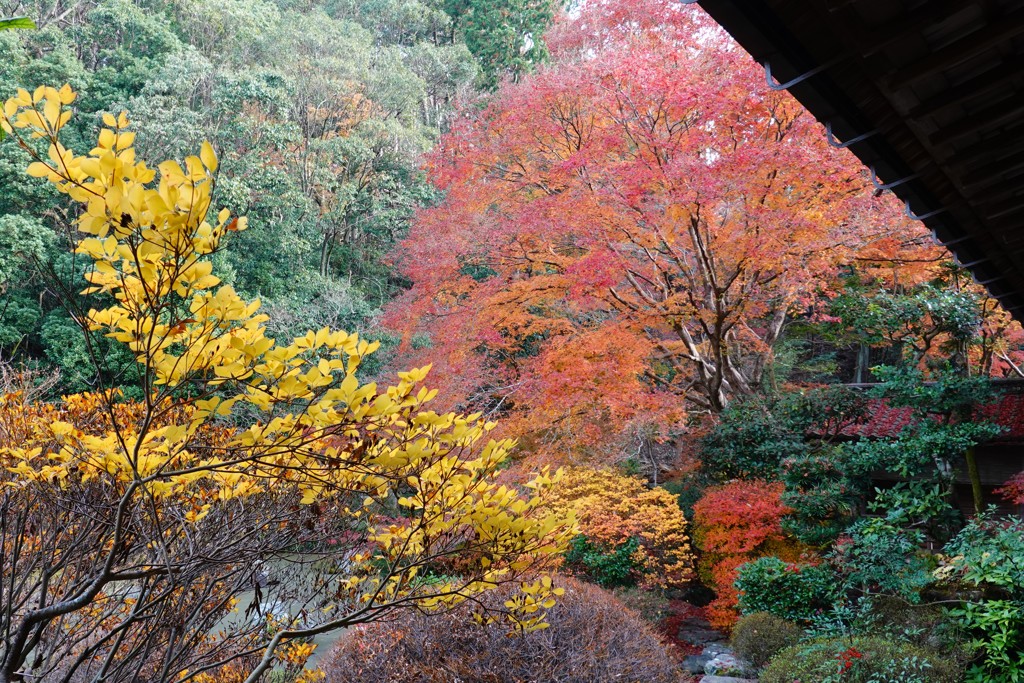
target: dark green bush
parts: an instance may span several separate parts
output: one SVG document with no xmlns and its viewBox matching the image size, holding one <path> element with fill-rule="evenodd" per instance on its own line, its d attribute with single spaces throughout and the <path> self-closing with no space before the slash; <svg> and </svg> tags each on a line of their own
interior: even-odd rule
<svg viewBox="0 0 1024 683">
<path fill-rule="evenodd" d="M 739 592 L 739 606 L 742 614 L 766 612 L 801 625 L 809 624 L 813 617 L 830 609 L 839 598 L 834 572 L 826 567 L 809 565 L 789 564 L 775 557 L 763 557 L 740 566 L 735 584 Z"/>
<path fill-rule="evenodd" d="M 864 511 L 865 500 L 870 489 L 870 473 L 873 463 L 865 464 L 859 456 L 858 444 L 842 444 L 830 447 L 823 447 L 811 452 L 796 453 L 783 459 L 781 465 L 781 478 L 785 485 L 782 501 L 792 510 L 782 523 L 784 530 L 802 542 L 816 546 L 829 544 L 843 533 Z"/>
<path fill-rule="evenodd" d="M 809 453 L 832 441 L 842 430 L 844 426 L 861 419 L 865 409 L 864 397 L 844 386 L 831 386 L 771 396 L 750 397 L 730 404 L 702 440 L 700 457 L 703 472 L 714 479 L 724 481 L 736 478 L 774 481 L 779 478 L 781 462 L 785 459 Z M 818 439 L 808 441 L 807 434 L 814 434 Z"/>
<path fill-rule="evenodd" d="M 676 479 L 664 482 L 662 487 L 677 497 L 678 504 L 683 511 L 686 519 L 692 520 L 694 515 L 694 505 L 703 496 L 706 489 L 715 483 L 713 479 L 701 470 L 697 470 L 682 475 Z"/>
<path fill-rule="evenodd" d="M 780 651 L 761 673 L 760 683 L 792 683 L 796 681 L 811 683 L 956 683 L 962 680 L 963 671 L 956 662 L 937 652 L 918 647 L 906 642 L 875 637 L 843 637 L 800 644 Z"/>
<path fill-rule="evenodd" d="M 720 415 L 718 421 L 701 441 L 701 461 L 703 471 L 713 478 L 724 481 L 736 478 L 755 478 L 770 481 L 777 480 L 781 458 L 807 450 L 802 422 L 785 419 L 788 414 L 780 405 L 781 400 L 753 398 L 745 401 L 734 402 Z"/>
<path fill-rule="evenodd" d="M 967 679 L 970 683 L 1002 680 L 1015 682 L 1024 680 L 1024 601 L 1024 521 L 1017 517 L 995 519 L 988 515 L 981 515 L 972 520 L 944 550 L 951 558 L 946 569 L 965 583 L 982 590 L 986 599 L 968 601 L 950 613 L 972 637 L 969 644 L 977 659 L 972 666 Z"/>
<path fill-rule="evenodd" d="M 760 668 L 767 664 L 779 651 L 797 644 L 804 635 L 804 631 L 793 623 L 766 612 L 756 612 L 740 618 L 733 630 L 731 638 L 731 645 L 738 654 Z"/>
<path fill-rule="evenodd" d="M 567 566 L 573 571 L 606 588 L 635 585 L 639 568 L 635 555 L 640 545 L 639 539 L 633 537 L 617 547 L 608 547 L 594 543 L 586 536 L 581 534 L 572 539 L 569 549 L 565 554 Z"/>
</svg>

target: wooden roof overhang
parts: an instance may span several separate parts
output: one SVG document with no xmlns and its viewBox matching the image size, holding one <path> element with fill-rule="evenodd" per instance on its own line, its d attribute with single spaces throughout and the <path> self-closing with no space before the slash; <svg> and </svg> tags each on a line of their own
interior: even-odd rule
<svg viewBox="0 0 1024 683">
<path fill-rule="evenodd" d="M 1024 320 L 1024 0 L 700 0 L 700 5 L 767 69 L 768 82 L 784 86 L 829 128 L 830 142 L 849 147 L 872 171 L 879 187 L 892 190 L 956 257 L 1018 320 Z"/>
</svg>

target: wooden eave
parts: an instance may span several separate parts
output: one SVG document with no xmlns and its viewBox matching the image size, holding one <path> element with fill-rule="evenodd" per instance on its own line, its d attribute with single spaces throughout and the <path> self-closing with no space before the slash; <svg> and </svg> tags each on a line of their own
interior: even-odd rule
<svg viewBox="0 0 1024 683">
<path fill-rule="evenodd" d="M 762 65 L 770 65 L 772 80 L 778 84 L 800 78 L 787 89 L 830 128 L 837 142 L 858 140 L 848 146 L 874 172 L 880 185 L 887 185 L 951 252 L 1018 320 L 1024 320 L 1024 118 L 1024 1 L 916 0 L 701 0 L 700 4 Z"/>
</svg>

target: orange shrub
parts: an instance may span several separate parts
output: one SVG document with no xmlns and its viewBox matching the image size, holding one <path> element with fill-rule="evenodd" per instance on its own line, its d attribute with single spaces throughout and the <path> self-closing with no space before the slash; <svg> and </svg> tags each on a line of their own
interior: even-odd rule
<svg viewBox="0 0 1024 683">
<path fill-rule="evenodd" d="M 574 510 L 582 534 L 593 544 L 612 552 L 634 539 L 640 542 L 633 558 L 639 570 L 638 582 L 645 586 L 675 587 L 686 583 L 693 579 L 693 556 L 687 532 L 687 523 L 674 495 L 661 488 L 649 488 L 642 479 L 618 473 L 609 469 L 597 469 L 586 467 L 568 467 L 561 482 L 551 493 L 550 506 L 558 512 Z"/>
<path fill-rule="evenodd" d="M 785 538 L 781 526 L 782 517 L 790 511 L 781 501 L 783 484 L 758 481 L 737 481 L 708 489 L 694 507 L 695 540 L 702 554 L 699 564 L 699 572 L 702 580 L 716 591 L 717 597 L 708 607 L 709 620 L 717 628 L 731 628 L 738 618 L 738 594 L 733 584 L 739 566 L 758 557 L 769 555 L 775 555 L 787 560 L 796 560 L 804 548 Z"/>
</svg>

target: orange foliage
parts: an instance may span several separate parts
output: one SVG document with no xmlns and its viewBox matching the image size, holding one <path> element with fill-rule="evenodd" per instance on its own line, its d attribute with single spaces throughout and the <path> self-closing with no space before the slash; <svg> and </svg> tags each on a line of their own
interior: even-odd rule
<svg viewBox="0 0 1024 683">
<path fill-rule="evenodd" d="M 46 456 L 54 465 L 41 467 L 41 474 L 61 478 L 62 485 L 67 486 L 71 477 L 61 472 L 57 465 L 67 461 L 66 453 L 81 445 L 87 456 L 82 458 L 74 472 L 76 482 L 84 485 L 96 479 L 97 462 L 89 460 L 101 456 L 89 452 L 90 439 L 104 437 L 112 431 L 136 429 L 147 417 L 147 406 L 139 402 L 115 402 L 121 395 L 117 389 L 109 395 L 102 393 L 86 393 L 66 396 L 58 403 L 29 402 L 21 392 L 0 395 L 0 468 L 17 474 L 23 463 L 11 449 L 15 447 L 38 450 L 40 457 Z M 201 426 L 191 449 L 178 464 L 192 465 L 213 450 L 225 448 L 235 433 L 226 427 L 206 423 Z M 220 487 L 210 482 L 190 483 L 176 491 L 174 514 L 197 513 L 218 497 Z M 166 400 L 156 406 L 153 428 L 157 428 L 189 422 L 196 411 L 195 406 Z M 61 423 L 74 426 L 66 431 L 60 428 Z"/>
<path fill-rule="evenodd" d="M 640 584 L 650 586 L 681 586 L 692 579 L 693 557 L 686 529 L 687 524 L 674 495 L 661 488 L 649 488 L 643 480 L 609 470 L 584 467 L 568 467 L 559 486 L 552 491 L 551 507 L 559 512 L 571 510 L 575 512 L 581 533 L 596 545 L 615 549 L 635 537 L 641 542 L 636 556 L 642 572 Z"/>
<path fill-rule="evenodd" d="M 698 9 L 658 0 L 589 2 L 575 17 L 564 17 L 552 34 L 553 65 L 501 89 L 485 112 L 466 111 L 429 160 L 430 177 L 445 191 L 445 202 L 420 213 L 398 256 L 414 287 L 387 311 L 386 324 L 401 330 L 407 340 L 426 333 L 432 344 L 419 350 L 419 361 L 433 363 L 442 394 L 475 408 L 507 414 L 502 427 L 544 458 L 611 459 L 639 432 L 661 442 L 685 430 L 685 405 L 717 412 L 734 396 L 757 389 L 787 320 L 806 311 L 840 269 L 869 248 L 891 260 L 925 231 L 906 220 L 892 196 L 873 197 L 864 170 L 850 153 L 829 148 L 820 125 L 788 94 L 767 90 L 762 70 Z"/>
<path fill-rule="evenodd" d="M 758 481 L 737 481 L 710 488 L 694 506 L 695 541 L 702 552 L 699 568 L 702 579 L 717 592 L 717 597 L 708 607 L 709 620 L 717 628 L 731 628 L 738 618 L 738 595 L 733 583 L 740 565 L 764 555 L 774 555 L 788 561 L 797 560 L 803 549 L 785 538 L 781 526 L 781 518 L 790 511 L 781 501 L 783 484 Z"/>
</svg>

